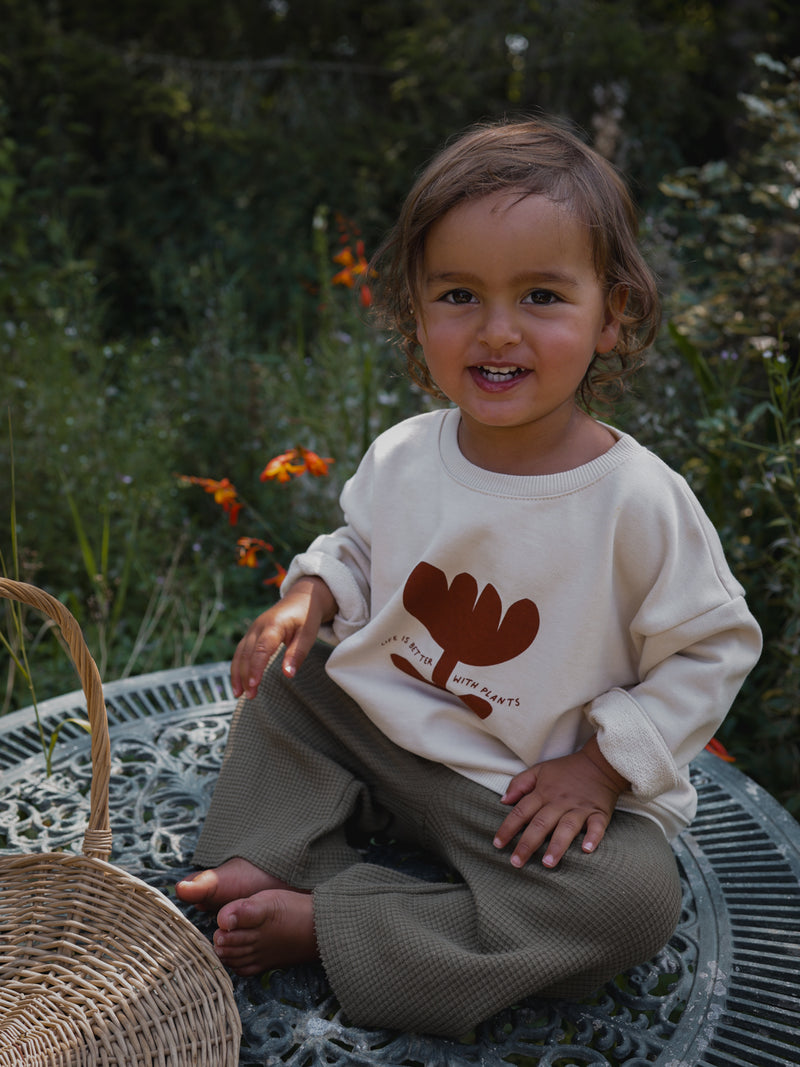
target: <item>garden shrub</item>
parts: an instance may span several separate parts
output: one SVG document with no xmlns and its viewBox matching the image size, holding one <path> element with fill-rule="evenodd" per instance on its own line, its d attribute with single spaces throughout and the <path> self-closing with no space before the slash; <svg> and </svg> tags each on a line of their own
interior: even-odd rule
<svg viewBox="0 0 800 1067">
<path fill-rule="evenodd" d="M 406 382 L 401 354 L 369 322 L 356 290 L 331 284 L 335 275 L 346 273 L 333 259 L 358 240 L 351 225 L 320 208 L 308 235 L 309 257 L 317 272 L 312 318 L 306 306 L 296 316 L 293 340 L 264 345 L 244 311 L 236 277 L 222 282 L 213 263 L 196 263 L 179 285 L 187 325 L 169 337 L 156 330 L 146 337 L 111 340 L 105 337 L 94 264 L 74 259 L 64 232 L 59 269 L 38 284 L 25 314 L 6 318 L 0 333 L 0 349 L 14 449 L 19 574 L 56 594 L 75 612 L 105 679 L 202 660 L 228 659 L 249 621 L 276 593 L 261 584 L 320 532 L 339 523 L 338 494 L 372 437 L 427 402 Z M 330 479 L 298 480 L 284 489 L 258 480 L 269 457 L 300 445 L 334 458 Z M 181 485 L 180 474 L 231 480 L 247 504 L 235 532 L 209 497 Z M 236 569 L 236 535 L 258 536 L 275 546 L 271 564 L 255 573 Z M 54 646 L 48 659 L 42 646 L 36 658 L 40 693 L 65 689 L 63 654 Z M 0 547 L 7 572 L 12 573 L 10 513 L 0 513 Z M 10 450 L 0 448 L 0 482 L 11 485 Z M 12 702 L 27 701 L 27 690 L 18 683 Z"/>
<path fill-rule="evenodd" d="M 775 793 L 793 812 L 800 812 L 800 702 L 797 697 L 800 666 L 800 59 L 785 64 L 761 55 L 756 59 L 762 77 L 758 90 L 743 97 L 746 116 L 740 158 L 683 170 L 661 183 L 668 204 L 651 227 L 653 239 L 670 240 L 678 261 L 665 304 L 670 327 L 643 379 L 643 392 L 634 415 L 641 436 L 686 474 L 720 533 L 729 559 L 747 590 L 749 602 L 764 631 L 765 651 L 723 728 L 723 739 L 745 769 Z"/>
</svg>

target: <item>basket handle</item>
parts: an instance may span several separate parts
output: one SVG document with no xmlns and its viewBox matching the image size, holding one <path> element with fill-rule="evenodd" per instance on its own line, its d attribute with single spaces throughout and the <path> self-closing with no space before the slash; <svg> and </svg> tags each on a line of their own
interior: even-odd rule
<svg viewBox="0 0 800 1067">
<path fill-rule="evenodd" d="M 38 610 L 55 621 L 61 630 L 78 673 L 86 700 L 91 732 L 91 748 L 92 774 L 89 823 L 83 840 L 83 853 L 87 856 L 106 860 L 110 854 L 112 838 L 109 817 L 110 746 L 106 711 L 99 672 L 94 660 L 90 655 L 81 631 L 73 615 L 62 603 L 46 592 L 30 584 L 0 577 L 0 597 L 20 601 Z"/>
</svg>

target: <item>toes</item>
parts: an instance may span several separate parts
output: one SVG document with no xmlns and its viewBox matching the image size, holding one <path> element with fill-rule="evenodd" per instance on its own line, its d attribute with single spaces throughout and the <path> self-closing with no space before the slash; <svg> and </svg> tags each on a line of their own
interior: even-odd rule
<svg viewBox="0 0 800 1067">
<path fill-rule="evenodd" d="M 217 930 L 214 935 L 213 940 L 215 946 L 226 951 L 236 951 L 242 948 L 251 948 L 253 944 L 253 938 L 250 930 L 237 930 L 229 931 Z"/>
<path fill-rule="evenodd" d="M 215 949 L 216 954 L 220 960 L 225 966 L 239 974 L 243 974 L 246 969 L 251 969 L 251 973 L 258 973 L 265 969 L 261 962 L 260 957 L 251 950 L 234 952 L 222 949 Z"/>
<path fill-rule="evenodd" d="M 231 902 L 222 908 L 217 917 L 217 924 L 221 929 L 229 932 L 238 929 L 252 930 L 274 922 L 279 919 L 278 913 L 281 909 L 277 906 L 279 900 L 274 891 L 267 890 L 249 897 Z"/>
<path fill-rule="evenodd" d="M 206 870 L 177 883 L 176 890 L 178 897 L 185 902 L 196 905 L 208 904 L 212 902 L 218 883 L 217 874 L 212 870 Z"/>
<path fill-rule="evenodd" d="M 259 942 L 253 940 L 250 931 L 223 932 L 218 930 L 214 936 L 214 951 L 223 964 L 241 976 L 253 975 L 262 972 L 265 968 L 263 957 L 263 949 Z"/>
<path fill-rule="evenodd" d="M 261 891 L 273 889 L 290 889 L 285 883 L 240 857 L 233 857 L 216 868 L 210 868 L 183 880 L 176 885 L 177 896 L 186 903 L 193 904 L 201 910 L 209 911 L 232 902 L 246 898 Z"/>
<path fill-rule="evenodd" d="M 245 901 L 235 901 L 226 905 L 218 912 L 217 919 L 217 923 L 220 930 L 228 932 L 234 931 L 239 924 L 238 919 L 238 914 L 239 908 Z"/>
<path fill-rule="evenodd" d="M 310 895 L 303 893 L 267 890 L 244 899 L 234 901 L 222 908 L 217 916 L 218 928 L 214 936 L 214 949 L 221 960 L 239 975 L 255 974 L 270 968 L 289 966 L 319 958 L 313 923 L 313 908 Z"/>
</svg>

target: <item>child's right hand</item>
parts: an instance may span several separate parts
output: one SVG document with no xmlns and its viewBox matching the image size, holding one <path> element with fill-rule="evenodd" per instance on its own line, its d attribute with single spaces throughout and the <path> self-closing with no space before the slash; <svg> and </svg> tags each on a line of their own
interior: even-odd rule
<svg viewBox="0 0 800 1067">
<path fill-rule="evenodd" d="M 265 668 L 282 644 L 286 647 L 282 667 L 285 676 L 293 677 L 305 659 L 315 640 L 321 625 L 335 616 L 337 606 L 332 594 L 323 580 L 313 575 L 299 579 L 284 598 L 259 616 L 252 624 L 236 649 L 231 666 L 231 679 L 234 696 L 238 698 L 244 693 L 249 700 L 255 696 Z"/>
</svg>

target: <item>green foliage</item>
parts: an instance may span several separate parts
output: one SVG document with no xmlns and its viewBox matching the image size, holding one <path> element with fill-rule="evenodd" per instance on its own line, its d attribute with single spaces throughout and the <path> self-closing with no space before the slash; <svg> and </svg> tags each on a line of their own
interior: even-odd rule
<svg viewBox="0 0 800 1067">
<path fill-rule="evenodd" d="M 739 158 L 731 163 L 720 161 L 683 171 L 661 184 L 662 191 L 676 203 L 678 209 L 666 216 L 675 220 L 676 239 L 683 254 L 693 256 L 689 287 L 682 297 L 685 306 L 676 308 L 675 324 L 718 352 L 751 346 L 755 337 L 775 338 L 785 333 L 793 351 L 797 351 L 797 326 L 800 322 L 800 161 L 800 85 L 797 61 L 787 65 L 761 55 L 756 60 L 762 76 L 758 91 L 742 96 L 747 118 L 745 143 Z"/>
<path fill-rule="evenodd" d="M 68 722 L 91 732 L 89 721 L 70 718 L 64 720 L 52 730 L 48 744 L 39 711 L 33 674 L 31 670 L 29 656 L 42 636 L 52 628 L 52 620 L 48 618 L 40 625 L 38 634 L 30 643 L 27 638 L 27 605 L 11 598 L 2 598 L 4 629 L 0 629 L 0 646 L 8 654 L 9 666 L 5 695 L 0 710 L 0 714 L 5 713 L 11 701 L 15 682 L 18 678 L 23 684 L 34 711 L 37 729 L 45 761 L 46 773 L 50 776 L 54 749 L 64 723 Z M 16 533 L 16 493 L 13 436 L 13 430 L 9 425 L 9 450 L 11 470 L 10 516 L 11 528 L 11 553 L 7 564 L 4 554 L 0 551 L 0 576 L 9 577 L 8 570 L 18 581 L 19 569 L 19 557 Z"/>
<path fill-rule="evenodd" d="M 336 219 L 339 243 L 327 207 L 318 207 L 312 223 L 314 257 L 319 283 L 317 320 L 310 339 L 305 336 L 303 317 L 297 316 L 295 340 L 288 348 L 284 362 L 282 416 L 289 426 L 298 424 L 312 433 L 311 441 L 324 443 L 337 459 L 337 481 L 341 483 L 350 476 L 374 437 L 428 401 L 409 383 L 404 375 L 402 355 L 392 345 L 389 337 L 378 331 L 358 297 L 358 280 L 352 290 L 333 283 L 331 265 L 337 250 L 356 244 L 359 230 L 340 215 Z"/>
<path fill-rule="evenodd" d="M 284 565 L 320 531 L 338 522 L 337 495 L 371 438 L 420 406 L 421 400 L 401 375 L 401 356 L 370 325 L 354 291 L 330 284 L 340 237 L 321 208 L 308 239 L 318 275 L 312 328 L 306 333 L 309 312 L 295 311 L 295 339 L 264 349 L 242 309 L 236 278 L 218 288 L 212 267 L 199 267 L 184 280 L 180 296 L 193 311 L 180 335 L 169 340 L 159 332 L 137 340 L 103 341 L 96 316 L 100 309 L 90 265 L 75 262 L 65 247 L 62 258 L 66 266 L 40 286 L 29 319 L 7 320 L 0 342 L 8 406 L 18 444 L 16 462 L 21 488 L 16 513 L 0 516 L 0 548 L 18 543 L 22 576 L 58 595 L 76 614 L 105 679 L 207 658 L 228 658 L 251 613 L 267 595 L 255 574 L 236 569 L 233 530 L 207 497 L 181 489 L 177 474 L 229 477 L 248 499 L 257 499 L 265 530 L 241 528 L 234 533 L 265 533 Z M 270 457 L 300 444 L 336 458 L 331 479 L 293 484 L 288 491 L 259 484 L 258 475 Z M 62 690 L 63 659 L 39 646 L 37 675 L 51 692 Z M 0 479 L 11 480 L 10 455 L 0 454 Z M 17 702 L 27 693 L 19 684 Z"/>
<path fill-rule="evenodd" d="M 328 476 L 321 480 L 305 477 L 285 486 L 271 482 L 261 486 L 255 471 L 241 474 L 235 471 L 235 454 L 222 469 L 218 453 L 212 467 L 201 468 L 195 460 L 191 475 L 203 477 L 212 469 L 216 480 L 223 475 L 232 481 L 243 510 L 236 533 L 246 536 L 258 536 L 272 544 L 276 553 L 266 561 L 270 572 L 274 562 L 284 565 L 315 536 L 340 524 L 339 494 L 372 440 L 385 429 L 432 402 L 404 377 L 402 356 L 372 323 L 359 297 L 362 290 L 335 284 L 334 254 L 357 243 L 353 225 L 339 215 L 335 230 L 328 209 L 321 205 L 313 218 L 311 242 L 318 275 L 316 289 L 317 309 L 307 334 L 308 313 L 296 315 L 294 337 L 261 356 L 253 365 L 265 419 L 253 455 L 261 471 L 272 456 L 303 447 L 333 460 Z"/>
<path fill-rule="evenodd" d="M 621 0 L 501 0 L 489 6 L 467 1 L 412 0 L 408 3 L 303 0 L 187 5 L 185 0 L 111 6 L 95 0 L 42 4 L 0 0 L 3 41 L 0 45 L 0 206 L 14 204 L 0 224 L 0 308 L 25 315 L 32 285 L 61 253 L 60 228 L 71 234 L 75 261 L 90 263 L 103 299 L 104 336 L 191 328 L 184 289 L 188 271 L 211 271 L 218 286 L 235 278 L 242 308 L 263 336 L 285 332 L 285 309 L 297 304 L 297 292 L 316 278 L 307 235 L 318 203 L 327 203 L 358 219 L 371 243 L 391 221 L 414 172 L 442 141 L 470 122 L 518 111 L 544 110 L 570 116 L 592 134 L 647 194 L 667 169 L 729 151 L 735 143 L 736 91 L 750 88 L 748 55 L 760 47 L 800 49 L 800 12 L 782 0 L 742 0 L 730 14 L 724 5 Z"/>
<path fill-rule="evenodd" d="M 678 274 L 669 302 L 669 341 L 656 356 L 638 415 L 641 435 L 686 473 L 721 535 L 728 556 L 748 592 L 748 600 L 764 631 L 765 651 L 725 725 L 722 738 L 743 766 L 795 812 L 800 811 L 800 709 L 797 698 L 800 657 L 800 219 L 800 59 L 784 65 L 762 55 L 757 60 L 762 79 L 757 92 L 746 96 L 745 145 L 737 161 L 685 169 L 661 184 L 670 201 L 661 221 L 679 254 Z"/>
<path fill-rule="evenodd" d="M 4 375 L 4 399 L 15 432 L 18 497 L 16 515 L 0 514 L 0 545 L 6 558 L 13 556 L 8 546 L 18 545 L 20 576 L 54 592 L 76 614 L 105 677 L 125 675 L 133 669 L 186 662 L 220 599 L 212 549 L 206 556 L 186 526 L 172 471 L 185 460 L 185 426 L 194 424 L 196 443 L 207 444 L 208 436 L 192 406 L 190 371 L 178 346 L 156 334 L 136 342 L 102 342 L 96 316 L 101 304 L 94 294 L 91 267 L 75 263 L 64 250 L 65 267 L 38 286 L 27 317 L 7 318 L 0 334 L 0 354 Z M 223 405 L 233 392 L 226 372 L 219 371 L 226 389 L 209 390 L 208 415 L 215 416 L 214 397 Z M 63 661 L 55 649 L 44 669 L 44 680 L 63 674 Z M 0 480 L 8 486 L 11 479 L 10 454 L 0 451 Z M 225 419 L 236 419 L 236 411 L 224 411 Z M 64 689 L 56 680 L 49 688 Z"/>
</svg>

